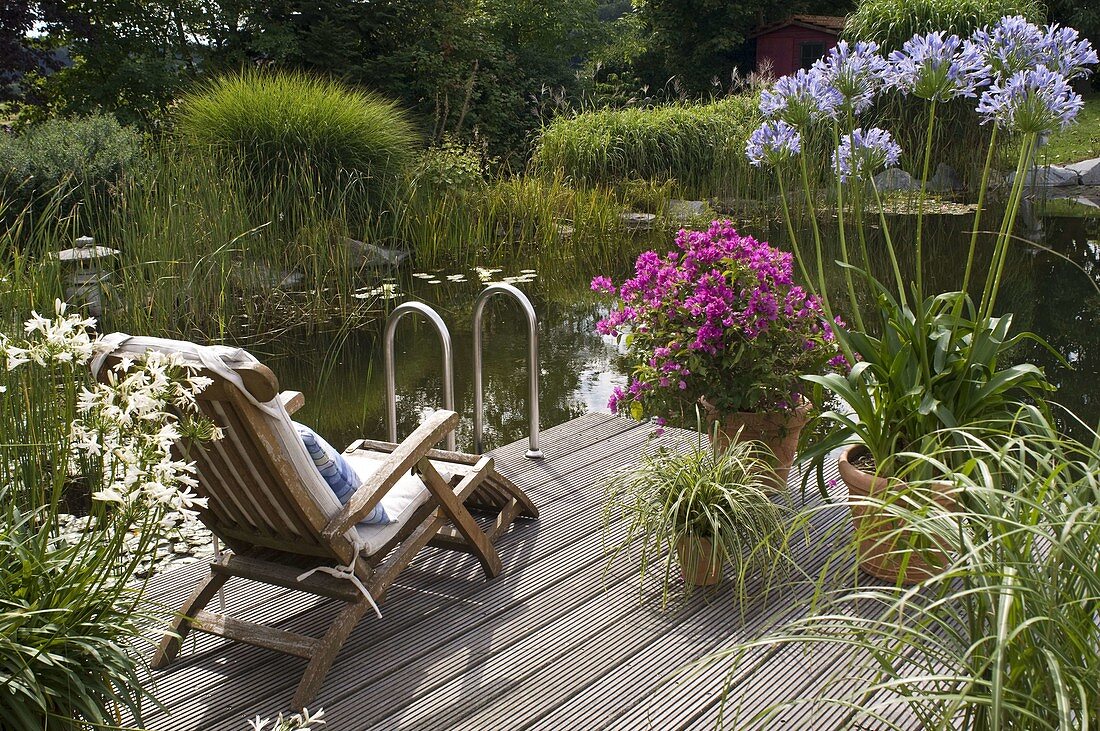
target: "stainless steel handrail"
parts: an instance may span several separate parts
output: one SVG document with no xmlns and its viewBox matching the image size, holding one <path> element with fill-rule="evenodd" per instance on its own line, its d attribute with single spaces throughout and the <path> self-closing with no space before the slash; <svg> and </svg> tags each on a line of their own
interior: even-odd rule
<svg viewBox="0 0 1100 731">
<path fill-rule="evenodd" d="M 398 322 L 406 315 L 413 313 L 420 313 L 433 325 L 439 336 L 442 348 L 444 377 L 443 384 L 443 408 L 454 412 L 454 377 L 453 350 L 449 330 L 437 312 L 428 305 L 418 302 L 407 302 L 395 307 L 387 319 L 384 335 L 384 354 L 388 437 L 391 442 L 397 442 L 396 383 L 395 369 L 394 336 Z M 446 435 L 446 449 L 453 451 L 456 447 L 456 436 L 453 430 Z"/>
<path fill-rule="evenodd" d="M 474 358 L 473 363 L 474 379 L 473 383 L 474 397 L 474 436 L 475 452 L 481 454 L 483 444 L 483 389 L 482 366 L 482 322 L 485 306 L 489 299 L 498 294 L 507 294 L 519 303 L 525 314 L 528 326 L 529 412 L 529 448 L 525 456 L 529 459 L 540 459 L 544 456 L 538 446 L 539 424 L 539 368 L 538 345 L 538 322 L 535 310 L 531 302 L 523 292 L 510 284 L 498 283 L 486 286 L 475 302 L 473 313 L 473 324 Z"/>
</svg>

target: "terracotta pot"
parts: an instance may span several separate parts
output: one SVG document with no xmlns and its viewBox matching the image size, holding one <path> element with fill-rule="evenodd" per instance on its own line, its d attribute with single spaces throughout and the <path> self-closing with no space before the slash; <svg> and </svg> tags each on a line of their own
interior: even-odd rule
<svg viewBox="0 0 1100 731">
<path fill-rule="evenodd" d="M 858 560 L 860 569 L 870 575 L 896 585 L 911 586 L 932 576 L 945 566 L 949 560 L 947 554 L 940 548 L 918 551 L 906 551 L 899 543 L 904 545 L 908 532 L 896 532 L 902 527 L 900 518 L 890 516 L 883 510 L 867 505 L 851 505 L 855 535 L 858 545 Z M 858 468 L 855 464 L 869 453 L 865 445 L 852 445 L 844 450 L 838 460 L 839 472 L 853 499 L 870 498 L 882 501 L 889 500 L 889 491 L 904 488 L 904 483 L 875 476 Z M 944 491 L 936 500 L 947 510 L 956 510 L 957 504 L 946 492 L 950 487 L 945 484 L 937 484 L 936 488 Z"/>
<path fill-rule="evenodd" d="M 682 538 L 677 541 L 676 548 L 683 576 L 686 583 L 696 586 L 710 586 L 718 583 L 721 579 L 723 564 L 721 560 L 713 560 L 711 540 L 704 538 Z"/>
<path fill-rule="evenodd" d="M 775 468 L 768 477 L 776 489 L 784 489 L 796 455 L 799 437 L 809 418 L 810 404 L 805 402 L 793 411 L 720 413 L 704 400 L 709 434 L 714 435 L 714 425 L 717 421 L 719 426 L 716 437 L 712 436 L 716 447 L 720 449 L 727 448 L 740 432 L 740 440 L 752 440 L 764 443 L 775 456 Z"/>
</svg>

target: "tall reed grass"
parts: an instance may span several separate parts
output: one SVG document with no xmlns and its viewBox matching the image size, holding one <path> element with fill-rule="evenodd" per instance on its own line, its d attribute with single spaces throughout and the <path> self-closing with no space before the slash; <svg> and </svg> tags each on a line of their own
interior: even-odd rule
<svg viewBox="0 0 1100 731">
<path fill-rule="evenodd" d="M 749 134 L 759 123 L 756 95 L 746 94 L 704 104 L 676 104 L 658 107 L 596 110 L 556 119 L 543 130 L 536 146 L 533 162 L 537 170 L 559 174 L 582 183 L 608 185 L 632 179 L 675 180 L 684 195 L 734 195 L 758 187 L 760 175 L 745 161 L 744 146 Z"/>
<path fill-rule="evenodd" d="M 1046 7 L 1036 0 L 863 0 L 852 14 L 847 16 L 843 36 L 852 41 L 875 41 L 887 51 L 898 49 L 914 35 L 940 31 L 966 37 L 982 26 L 994 24 L 1004 16 L 1021 15 L 1036 23 L 1042 23 L 1046 17 Z"/>
<path fill-rule="evenodd" d="M 14 212 L 12 225 L 0 233 L 0 243 L 10 254 L 0 264 L 7 286 L 0 293 L 6 323 L 20 322 L 31 309 L 46 310 L 63 292 L 67 274 L 47 252 L 69 247 L 75 235 L 90 234 L 99 243 L 121 251 L 105 289 L 103 328 L 202 339 L 271 340 L 290 328 L 347 327 L 379 319 L 384 302 L 367 292 L 397 272 L 373 260 L 371 245 L 410 252 L 417 267 L 468 266 L 521 254 L 547 264 L 597 267 L 616 260 L 636 239 L 620 222 L 625 205 L 618 193 L 600 186 L 576 189 L 560 177 L 504 176 L 475 185 L 456 185 L 428 177 L 404 179 L 391 205 L 381 209 L 364 203 L 363 178 L 353 174 L 323 177 L 306 157 L 287 175 L 270 180 L 263 195 L 256 195 L 246 172 L 189 148 L 164 147 L 146 173 L 123 180 L 110 193 L 110 207 L 90 193 L 90 205 L 67 213 L 58 197 L 45 215 L 29 209 Z"/>
</svg>

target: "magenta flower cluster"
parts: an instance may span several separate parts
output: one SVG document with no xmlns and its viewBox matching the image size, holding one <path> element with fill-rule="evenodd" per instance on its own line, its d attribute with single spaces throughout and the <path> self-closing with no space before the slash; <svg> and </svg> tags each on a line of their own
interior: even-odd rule
<svg viewBox="0 0 1100 731">
<path fill-rule="evenodd" d="M 803 374 L 824 372 L 830 364 L 839 365 L 832 326 L 825 318 L 818 300 L 792 281 L 792 255 L 737 232 L 729 221 L 714 221 L 707 231 L 680 231 L 674 249 L 662 257 L 652 250 L 637 257 L 634 276 L 618 287 L 619 304 L 596 327 L 603 334 L 625 337 L 634 368 L 628 388 L 616 390 L 609 405 L 612 410 L 662 415 L 689 413 L 694 403 L 703 397 L 720 410 L 733 411 L 795 407 Z M 612 280 L 602 276 L 592 280 L 593 291 L 616 292 Z"/>
</svg>

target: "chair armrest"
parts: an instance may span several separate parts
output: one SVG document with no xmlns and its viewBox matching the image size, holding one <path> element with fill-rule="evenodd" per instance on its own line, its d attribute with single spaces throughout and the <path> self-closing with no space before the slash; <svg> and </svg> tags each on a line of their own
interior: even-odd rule
<svg viewBox="0 0 1100 731">
<path fill-rule="evenodd" d="M 418 428 L 381 461 L 376 472 L 354 492 L 346 505 L 325 527 L 323 534 L 330 541 L 343 534 L 372 510 L 392 486 L 406 473 L 410 470 L 447 434 L 455 429 L 459 421 L 458 413 L 440 409 L 427 417 Z"/>
<path fill-rule="evenodd" d="M 284 391 L 278 394 L 277 398 L 288 414 L 292 414 L 303 406 L 305 402 L 304 396 L 301 392 L 295 391 Z"/>
</svg>

